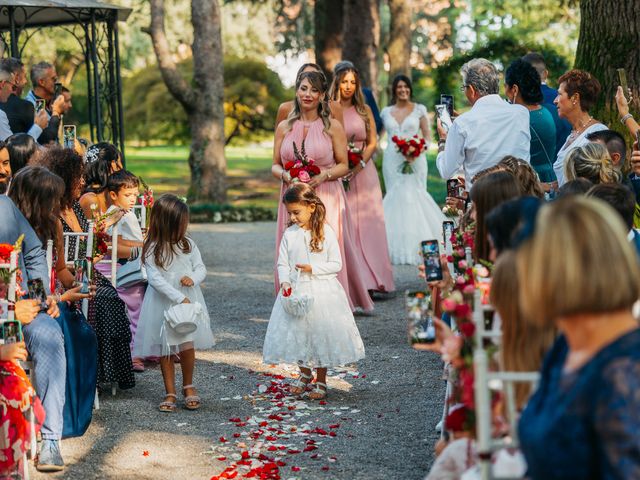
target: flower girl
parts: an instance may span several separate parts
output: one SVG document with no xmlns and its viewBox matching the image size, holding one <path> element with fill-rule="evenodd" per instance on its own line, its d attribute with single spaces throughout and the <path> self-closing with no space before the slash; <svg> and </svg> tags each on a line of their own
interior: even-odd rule
<svg viewBox="0 0 640 480">
<path fill-rule="evenodd" d="M 195 361 L 195 348 L 204 349 L 213 346 L 213 336 L 203 295 L 199 286 L 206 278 L 206 268 L 202 261 L 198 247 L 186 235 L 189 222 L 189 211 L 187 205 L 174 195 L 164 194 L 156 202 L 151 210 L 149 227 L 142 254 L 147 273 L 148 285 L 143 302 L 134 344 L 135 357 L 159 356 L 166 393 L 164 400 L 159 406 L 161 412 L 176 412 L 175 373 L 172 355 L 179 354 L 183 380 L 184 406 L 191 411 L 200 408 L 201 400 L 192 384 Z M 193 303 L 193 308 L 189 307 L 188 317 L 183 324 L 172 322 L 177 305 Z"/>
<path fill-rule="evenodd" d="M 327 394 L 326 376 L 327 368 L 353 362 L 364 358 L 364 348 L 344 290 L 336 276 L 343 266 L 336 234 L 325 222 L 325 207 L 312 188 L 305 183 L 296 183 L 285 192 L 283 198 L 289 217 L 289 225 L 281 240 L 277 265 L 281 288 L 273 308 L 266 335 L 263 350 L 264 362 L 272 364 L 280 362 L 298 364 L 302 375 L 291 387 L 291 393 L 298 395 L 304 393 L 312 378 L 311 368 L 316 368 L 317 374 L 315 388 L 308 396 L 312 399 L 324 399 Z M 286 302 L 295 297 L 305 297 L 310 306 L 306 312 L 287 313 L 292 309 L 286 308 Z"/>
</svg>

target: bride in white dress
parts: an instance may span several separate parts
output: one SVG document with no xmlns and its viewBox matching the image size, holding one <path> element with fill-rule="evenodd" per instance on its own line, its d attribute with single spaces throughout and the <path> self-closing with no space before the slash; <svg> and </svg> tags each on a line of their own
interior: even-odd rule
<svg viewBox="0 0 640 480">
<path fill-rule="evenodd" d="M 442 222 L 446 219 L 438 205 L 427 192 L 427 169 L 426 152 L 417 157 L 412 165 L 413 173 L 404 175 L 401 171 L 405 157 L 399 153 L 395 144 L 391 139 L 395 135 L 406 138 L 416 135 L 425 139 L 429 144 L 430 130 L 426 107 L 411 101 L 412 89 L 410 79 L 403 75 L 397 75 L 392 84 L 392 104 L 382 110 L 381 115 L 389 142 L 384 153 L 382 168 L 386 191 L 383 203 L 390 257 L 392 264 L 417 264 L 421 263 L 420 244 L 423 240 L 442 239 Z"/>
</svg>

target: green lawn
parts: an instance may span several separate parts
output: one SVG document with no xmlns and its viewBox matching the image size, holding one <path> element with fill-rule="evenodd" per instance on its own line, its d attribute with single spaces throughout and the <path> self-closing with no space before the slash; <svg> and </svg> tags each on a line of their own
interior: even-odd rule
<svg viewBox="0 0 640 480">
<path fill-rule="evenodd" d="M 236 206 L 252 205 L 271 208 L 276 208 L 279 190 L 278 182 L 271 176 L 272 150 L 267 147 L 227 147 L 225 151 L 228 164 L 228 193 L 229 203 Z M 185 195 L 189 184 L 188 147 L 182 146 L 138 147 L 127 146 L 126 151 L 127 169 L 140 176 L 152 187 L 157 194 L 168 192 Z M 438 204 L 444 203 L 446 191 L 445 182 L 440 178 L 435 165 L 435 151 L 430 151 L 428 157 L 429 166 L 428 189 Z"/>
</svg>

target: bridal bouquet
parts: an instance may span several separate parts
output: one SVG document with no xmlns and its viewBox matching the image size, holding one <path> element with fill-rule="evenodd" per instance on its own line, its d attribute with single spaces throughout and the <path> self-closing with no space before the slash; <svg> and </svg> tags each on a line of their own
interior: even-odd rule
<svg viewBox="0 0 640 480">
<path fill-rule="evenodd" d="M 293 141 L 294 156 L 294 160 L 286 162 L 284 166 L 285 170 L 290 174 L 292 183 L 300 182 L 307 183 L 311 180 L 311 178 L 321 173 L 320 169 L 312 158 L 309 158 L 305 151 L 305 144 L 303 139 L 300 150 Z"/>
<path fill-rule="evenodd" d="M 348 143 L 348 161 L 349 169 L 351 170 L 357 167 L 363 159 L 363 153 L 364 149 L 356 147 L 354 139 L 356 138 L 353 135 Z M 350 178 L 344 176 L 343 181 L 343 185 L 346 192 L 350 189 Z"/>
<path fill-rule="evenodd" d="M 391 139 L 394 143 L 399 153 L 403 155 L 406 158 L 401 167 L 401 174 L 413 174 L 412 162 L 426 150 L 426 142 L 424 138 L 421 138 L 417 135 L 407 138 L 394 135 Z"/>
</svg>

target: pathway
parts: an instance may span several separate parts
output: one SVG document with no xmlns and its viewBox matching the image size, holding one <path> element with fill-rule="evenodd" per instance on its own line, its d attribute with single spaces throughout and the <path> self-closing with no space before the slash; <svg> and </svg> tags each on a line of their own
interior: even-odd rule
<svg viewBox="0 0 640 480">
<path fill-rule="evenodd" d="M 261 347 L 273 302 L 272 283 L 274 223 L 192 225 L 192 233 L 209 271 L 204 290 L 217 342 L 214 350 L 197 353 L 196 382 L 205 405 L 197 413 L 179 409 L 177 414 L 162 414 L 156 410 L 164 390 L 158 368 L 137 375 L 137 387 L 113 397 L 104 394 L 89 430 L 83 437 L 62 441 L 62 452 L 68 467 L 59 475 L 41 475 L 32 470 L 32 479 L 183 479 L 240 478 L 253 468 L 254 473 L 278 470 L 281 479 L 381 479 L 402 480 L 422 479 L 433 460 L 434 428 L 440 414 L 443 397 L 442 368 L 433 354 L 412 351 L 406 342 L 402 294 L 376 303 L 375 315 L 355 317 L 368 355 L 357 367 L 332 371 L 329 396 L 325 404 L 283 397 L 282 376 L 287 371 L 261 364 Z M 397 290 L 422 287 L 413 267 L 396 267 Z"/>
</svg>

